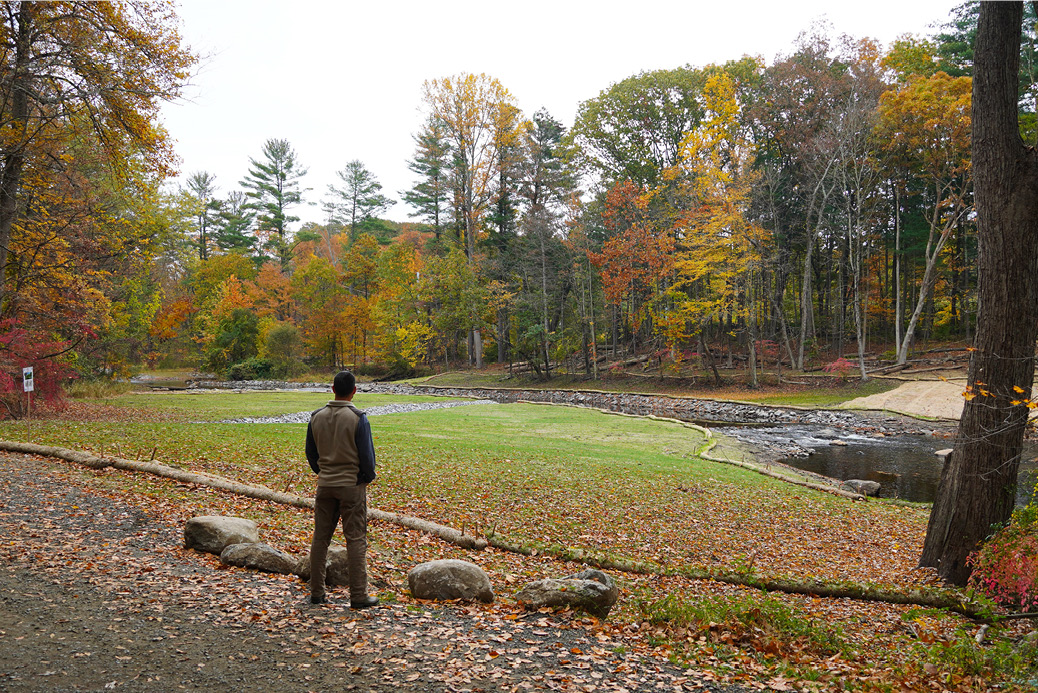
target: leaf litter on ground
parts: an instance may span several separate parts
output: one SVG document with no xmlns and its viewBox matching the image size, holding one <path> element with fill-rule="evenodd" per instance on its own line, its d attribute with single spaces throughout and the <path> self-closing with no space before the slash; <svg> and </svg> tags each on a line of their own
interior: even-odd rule
<svg viewBox="0 0 1038 693">
<path fill-rule="evenodd" d="M 933 574 L 914 567 L 925 528 L 925 510 L 911 506 L 877 503 L 855 504 L 696 459 L 691 453 L 657 455 L 638 436 L 660 435 L 657 421 L 648 433 L 637 426 L 623 431 L 637 438 L 635 452 L 612 447 L 613 458 L 604 463 L 578 425 L 555 429 L 554 439 L 544 415 L 512 407 L 443 417 L 427 413 L 380 419 L 376 428 L 384 478 L 371 490 L 376 506 L 462 527 L 496 531 L 518 539 L 586 549 L 667 567 L 694 565 L 915 587 L 934 585 Z M 834 680 L 857 680 L 866 686 L 933 682 L 933 666 L 919 650 L 919 629 L 909 617 L 912 608 L 792 595 L 772 595 L 806 620 L 837 626 L 846 649 L 824 658 L 806 648 L 741 633 L 738 622 L 700 628 L 646 619 L 647 605 L 670 593 L 692 599 L 756 597 L 760 593 L 729 585 L 672 577 L 620 574 L 627 596 L 597 632 L 633 639 L 638 648 L 676 661 L 710 667 L 719 680 L 761 683 L 783 676 L 818 678 L 821 691 Z M 300 426 L 274 426 L 262 434 L 233 432 L 212 426 L 212 435 L 195 433 L 192 441 L 173 424 L 139 424 L 122 441 L 165 438 L 165 456 L 175 455 L 186 466 L 284 490 L 308 493 L 313 484 L 299 458 Z M 421 561 L 451 557 L 474 561 L 489 571 L 503 601 L 529 581 L 577 571 L 584 566 L 493 551 L 473 554 L 396 527 L 374 524 L 371 575 L 383 589 L 406 605 L 406 571 Z M 146 503 L 179 522 L 194 514 L 239 514 L 259 521 L 268 542 L 296 552 L 308 546 L 311 520 L 306 513 L 160 480 L 138 478 L 110 470 L 93 476 L 118 497 L 148 499 Z M 66 424 L 48 435 L 87 448 L 115 438 L 110 428 L 88 424 L 78 428 Z M 964 622 L 955 616 L 933 617 L 931 640 L 951 641 Z M 494 435 L 515 425 L 517 415 L 524 418 L 539 441 Z M 965 678 L 956 684 L 958 690 L 975 690 Z M 564 437 L 578 442 L 567 448 Z"/>
</svg>

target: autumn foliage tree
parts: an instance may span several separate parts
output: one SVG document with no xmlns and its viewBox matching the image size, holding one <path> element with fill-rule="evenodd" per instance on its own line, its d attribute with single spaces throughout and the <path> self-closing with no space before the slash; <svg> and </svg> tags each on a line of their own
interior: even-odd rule
<svg viewBox="0 0 1038 693">
<path fill-rule="evenodd" d="M 662 296 L 662 281 L 671 270 L 673 263 L 674 237 L 666 229 L 655 223 L 649 211 L 650 193 L 639 188 L 630 180 L 614 186 L 607 195 L 603 217 L 605 227 L 612 235 L 603 245 L 601 251 L 588 253 L 592 263 L 600 269 L 605 300 L 617 310 L 626 305 L 632 328 L 631 336 L 635 339 L 644 321 L 650 316 L 653 303 Z"/>
<path fill-rule="evenodd" d="M 905 363 L 919 321 L 936 281 L 938 260 L 950 236 L 963 216 L 970 211 L 972 185 L 970 143 L 971 80 L 967 77 L 953 78 L 941 71 L 928 78 L 912 77 L 899 89 L 886 92 L 881 99 L 877 128 L 881 151 L 898 184 L 922 198 L 927 229 L 923 259 L 925 263 L 918 297 L 897 353 L 898 363 Z M 913 189 L 907 187 L 906 175 L 923 184 Z"/>
<path fill-rule="evenodd" d="M 157 195 L 157 182 L 171 171 L 172 151 L 156 120 L 160 103 L 178 97 L 195 57 L 181 45 L 174 16 L 163 3 L 5 2 L 0 5 L 0 237 L 0 317 L 14 328 L 26 330 L 32 342 L 63 345 L 50 354 L 35 354 L 41 366 L 102 329 L 120 323 L 109 314 L 114 290 L 128 274 L 146 270 L 155 227 L 148 223 Z M 0 349 L 3 370 L 23 357 L 12 342 Z M 50 366 L 42 367 L 40 382 L 46 382 Z"/>
<path fill-rule="evenodd" d="M 754 346 L 756 339 L 756 279 L 760 276 L 766 240 L 765 230 L 748 218 L 751 190 L 756 176 L 753 170 L 753 149 L 738 119 L 740 109 L 732 79 L 723 73 L 709 78 L 704 90 L 705 116 L 702 125 L 689 135 L 682 147 L 683 165 L 687 172 L 691 208 L 676 230 L 677 253 L 674 266 L 676 277 L 670 292 L 678 322 L 671 327 L 672 337 L 687 337 L 700 333 L 707 318 L 745 325 L 751 356 L 751 384 L 756 385 Z"/>
</svg>

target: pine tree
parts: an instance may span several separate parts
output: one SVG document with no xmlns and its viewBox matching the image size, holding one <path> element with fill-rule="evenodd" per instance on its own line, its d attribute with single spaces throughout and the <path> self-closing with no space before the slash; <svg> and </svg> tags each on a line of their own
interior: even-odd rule
<svg viewBox="0 0 1038 693">
<path fill-rule="evenodd" d="M 243 191 L 234 191 L 224 200 L 220 201 L 215 222 L 213 236 L 217 247 L 224 251 L 238 251 L 251 253 L 254 249 L 255 239 L 250 233 L 255 217 L 255 210 L 250 206 L 248 196 Z"/>
<path fill-rule="evenodd" d="M 214 175 L 204 171 L 197 171 L 189 176 L 187 180 L 187 192 L 192 204 L 192 210 L 195 221 L 199 258 L 204 261 L 208 259 L 210 248 L 214 240 L 211 232 L 214 222 L 214 215 L 218 210 L 219 202 L 215 196 L 216 188 Z"/>
<path fill-rule="evenodd" d="M 401 198 L 416 210 L 408 215 L 420 218 L 433 225 L 435 237 L 439 241 L 449 207 L 450 184 L 449 173 L 451 162 L 450 145 L 446 138 L 444 125 L 438 118 L 430 117 L 422 132 L 413 137 L 416 147 L 414 159 L 408 161 L 408 168 L 419 176 L 419 181 L 409 190 L 401 193 Z"/>
<path fill-rule="evenodd" d="M 300 219 L 288 214 L 288 209 L 301 203 L 303 191 L 299 187 L 299 181 L 308 172 L 297 163 L 295 152 L 287 140 L 268 139 L 262 148 L 263 160 L 250 159 L 250 168 L 248 174 L 240 183 L 247 191 L 251 206 L 258 212 L 258 230 L 265 238 L 264 247 L 274 252 L 283 266 L 287 266 L 289 245 L 287 241 L 288 225 Z"/>
<path fill-rule="evenodd" d="M 324 207 L 331 221 L 350 226 L 350 241 L 356 240 L 358 225 L 365 221 L 376 217 L 396 202 L 381 194 L 382 186 L 372 172 L 370 172 L 360 160 L 352 160 L 337 175 L 345 184 L 341 189 L 329 184 L 328 189 L 331 197 L 325 201 Z"/>
</svg>

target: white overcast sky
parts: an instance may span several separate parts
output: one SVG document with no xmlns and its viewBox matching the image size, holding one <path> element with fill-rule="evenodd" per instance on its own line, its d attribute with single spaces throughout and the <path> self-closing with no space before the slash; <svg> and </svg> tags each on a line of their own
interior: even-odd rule
<svg viewBox="0 0 1038 693">
<path fill-rule="evenodd" d="M 762 56 L 769 65 L 777 55 L 791 52 L 797 36 L 819 19 L 830 22 L 833 36 L 873 37 L 886 45 L 902 34 L 931 34 L 934 24 L 946 22 L 958 0 L 874 0 L 870 2 L 633 0 L 529 0 L 520 3 L 450 0 L 435 2 L 277 0 L 179 0 L 184 42 L 204 56 L 182 101 L 163 107 L 163 118 L 181 160 L 182 176 L 202 169 L 216 175 L 219 197 L 235 189 L 268 138 L 288 139 L 308 173 L 302 184 L 313 189 L 303 199 L 318 204 L 347 161 L 361 159 L 385 187 L 383 192 L 399 202 L 384 216 L 406 222 L 408 209 L 398 195 L 414 183 L 405 161 L 414 155 L 413 139 L 422 124 L 421 95 L 423 81 L 465 72 L 484 73 L 500 80 L 528 116 L 543 107 L 568 127 L 572 124 L 579 104 L 619 81 L 642 71 L 719 63 L 746 55 Z M 325 221 L 319 204 L 294 210 L 305 221 Z"/>
</svg>

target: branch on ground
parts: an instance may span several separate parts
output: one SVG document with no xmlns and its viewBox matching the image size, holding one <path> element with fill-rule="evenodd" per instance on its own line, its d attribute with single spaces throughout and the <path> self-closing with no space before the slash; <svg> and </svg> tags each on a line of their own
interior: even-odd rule
<svg viewBox="0 0 1038 693">
<path fill-rule="evenodd" d="M 199 484 L 243 496 L 305 509 L 314 509 L 313 498 L 275 491 L 265 487 L 248 485 L 209 475 L 182 470 L 159 463 L 98 456 L 89 453 L 57 447 L 10 441 L 0 441 L 0 449 L 9 451 L 47 456 L 81 464 L 96 470 L 111 467 L 122 470 L 147 473 L 183 483 Z M 369 508 L 368 513 L 369 518 L 391 523 L 433 535 L 463 548 L 481 550 L 488 545 L 485 539 L 466 534 L 456 529 L 415 517 Z"/>
<path fill-rule="evenodd" d="M 730 572 L 698 567 L 667 568 L 649 563 L 634 562 L 593 555 L 580 549 L 516 543 L 500 535 L 492 534 L 486 538 L 469 535 L 456 529 L 410 516 L 369 508 L 369 517 L 433 535 L 463 548 L 481 550 L 489 546 L 505 551 L 525 555 L 541 555 L 628 574 L 673 575 L 696 580 L 710 580 L 769 591 L 947 609 L 981 622 L 991 622 L 1008 618 L 1021 618 L 1025 615 L 993 616 L 985 606 L 971 601 L 956 590 L 920 588 L 904 590 L 881 586 L 761 576 L 751 572 Z M 97 456 L 86 452 L 22 442 L 0 440 L 0 450 L 59 458 L 98 470 L 110 467 L 127 471 L 144 472 L 183 483 L 197 484 L 248 497 L 306 509 L 313 509 L 312 498 L 239 483 L 226 479 L 178 469 L 158 463 Z"/>
</svg>

